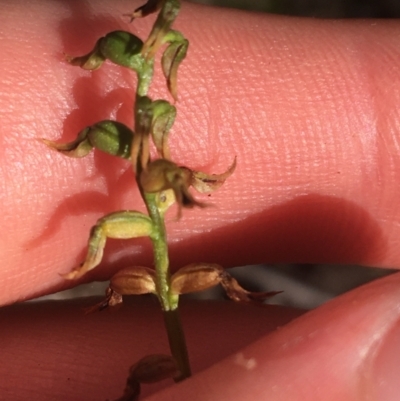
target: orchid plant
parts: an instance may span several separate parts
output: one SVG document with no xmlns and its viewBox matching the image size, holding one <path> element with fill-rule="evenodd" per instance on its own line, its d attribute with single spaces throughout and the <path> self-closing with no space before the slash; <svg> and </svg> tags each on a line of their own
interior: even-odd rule
<svg viewBox="0 0 400 401">
<path fill-rule="evenodd" d="M 91 229 L 86 257 L 82 264 L 63 276 L 68 280 L 76 280 L 100 264 L 107 238 L 122 239 L 150 237 L 154 254 L 154 266 L 128 266 L 111 277 L 105 300 L 91 308 L 91 312 L 121 305 L 123 295 L 154 294 L 159 300 L 169 341 L 171 355 L 147 355 L 131 367 L 124 394 L 117 401 L 136 400 L 140 393 L 140 384 L 152 382 L 171 377 L 177 382 L 192 375 L 183 330 L 178 312 L 179 298 L 181 294 L 200 291 L 221 283 L 229 298 L 243 302 L 259 302 L 275 293 L 254 293 L 244 290 L 233 277 L 217 264 L 196 262 L 183 267 L 174 273 L 170 272 L 165 215 L 173 204 L 177 205 L 177 217 L 181 219 L 182 209 L 208 206 L 195 198 L 190 191 L 191 186 L 200 193 L 209 193 L 218 189 L 235 170 L 236 158 L 228 169 L 222 174 L 206 174 L 178 164 L 171 159 L 168 140 L 177 112 L 175 104 L 178 99 L 178 70 L 186 56 L 189 43 L 182 33 L 171 28 L 178 15 L 180 8 L 180 0 L 150 0 L 127 16 L 132 20 L 158 12 L 158 16 L 147 39 L 143 41 L 128 31 L 116 30 L 100 38 L 88 54 L 77 57 L 66 57 L 69 64 L 88 70 L 98 69 L 107 61 L 131 70 L 137 77 L 133 108 L 134 118 L 134 127 L 129 127 L 117 121 L 104 120 L 83 129 L 71 143 L 58 143 L 43 138 L 44 143 L 61 154 L 75 158 L 85 157 L 94 149 L 128 160 L 132 167 L 132 186 L 135 181 L 148 213 L 132 210 L 115 211 L 99 219 Z M 148 96 L 155 66 L 155 55 L 162 50 L 161 65 L 171 99 L 153 99 Z M 153 142 L 156 156 L 150 151 Z"/>
</svg>

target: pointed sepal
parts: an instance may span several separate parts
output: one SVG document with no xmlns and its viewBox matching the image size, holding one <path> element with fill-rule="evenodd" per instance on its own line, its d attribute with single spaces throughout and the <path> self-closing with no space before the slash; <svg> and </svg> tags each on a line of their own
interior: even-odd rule
<svg viewBox="0 0 400 401">
<path fill-rule="evenodd" d="M 85 128 L 79 133 L 74 141 L 66 143 L 59 143 L 43 138 L 39 138 L 42 142 L 52 149 L 66 156 L 74 158 L 80 158 L 84 157 L 89 154 L 93 147 L 90 142 L 88 138 L 88 133 L 90 130 L 90 128 Z"/>
<path fill-rule="evenodd" d="M 49 147 L 69 157 L 80 158 L 88 155 L 93 148 L 95 148 L 111 155 L 126 159 L 130 157 L 130 152 L 132 141 L 134 135 L 133 131 L 123 124 L 115 121 L 104 120 L 82 130 L 74 141 L 67 143 L 58 143 L 44 139 L 40 139 Z"/>
<path fill-rule="evenodd" d="M 101 67 L 106 59 L 102 54 L 99 47 L 101 42 L 103 38 L 100 38 L 96 43 L 92 51 L 85 55 L 81 56 L 73 57 L 75 56 L 66 55 L 66 61 L 72 65 L 81 67 L 82 69 L 89 70 L 95 70 Z"/>
<path fill-rule="evenodd" d="M 179 32 L 175 31 L 171 31 L 164 39 L 165 42 L 169 41 L 169 37 L 171 37 L 171 42 L 164 52 L 162 58 L 162 67 L 164 75 L 167 81 L 167 88 L 176 102 L 178 98 L 177 79 L 178 69 L 180 65 L 186 56 L 189 44 L 188 40 L 183 37 Z M 178 35 L 178 38 L 175 36 Z"/>
<path fill-rule="evenodd" d="M 240 286 L 236 279 L 231 276 L 223 267 L 217 264 L 207 263 L 192 263 L 178 270 L 171 278 L 171 294 L 178 295 L 200 291 L 210 288 L 216 285 L 221 284 L 227 295 L 232 301 L 249 303 L 256 302 L 262 302 L 266 299 L 280 293 L 281 292 L 251 292 L 246 290 Z"/>
<path fill-rule="evenodd" d="M 88 248 L 86 258 L 82 264 L 68 273 L 61 275 L 67 279 L 77 279 L 81 277 L 89 271 L 99 265 L 102 259 L 107 238 L 123 239 L 127 239 L 150 236 L 153 234 L 153 224 L 150 218 L 146 215 L 140 212 L 134 211 L 120 211 L 109 214 L 98 220 L 96 225 L 92 227 L 88 244 Z"/>
<path fill-rule="evenodd" d="M 187 169 L 190 177 L 190 185 L 194 187 L 198 192 L 203 193 L 211 193 L 215 191 L 221 187 L 224 183 L 233 173 L 236 167 L 236 156 L 234 160 L 228 169 L 224 173 L 220 174 L 208 174 L 198 171 Z"/>
<path fill-rule="evenodd" d="M 122 295 L 114 291 L 109 287 L 108 287 L 106 291 L 106 297 L 104 300 L 97 304 L 93 306 L 89 307 L 85 309 L 85 314 L 88 314 L 102 311 L 108 308 L 111 308 L 112 310 L 116 310 L 120 308 L 123 302 Z"/>
<path fill-rule="evenodd" d="M 265 300 L 282 292 L 283 291 L 265 292 L 252 292 L 248 291 L 241 287 L 235 278 L 234 278 L 225 271 L 221 277 L 221 284 L 225 291 L 228 297 L 232 300 L 237 302 L 254 303 L 261 303 L 265 301 Z"/>
</svg>

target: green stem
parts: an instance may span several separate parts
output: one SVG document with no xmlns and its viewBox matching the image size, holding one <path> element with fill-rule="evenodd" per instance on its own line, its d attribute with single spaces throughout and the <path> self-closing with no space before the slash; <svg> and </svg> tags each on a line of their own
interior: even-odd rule
<svg viewBox="0 0 400 401">
<path fill-rule="evenodd" d="M 143 195 L 148 211 L 154 225 L 155 231 L 151 238 L 153 245 L 154 259 L 156 274 L 156 285 L 159 299 L 162 307 L 165 325 L 167 332 L 171 353 L 177 363 L 180 374 L 176 381 L 182 380 L 191 376 L 191 372 L 185 337 L 180 318 L 178 308 L 178 302 L 179 296 L 170 294 L 170 276 L 167 239 L 164 219 L 156 205 L 156 194 L 143 193 Z"/>
<path fill-rule="evenodd" d="M 153 245 L 154 259 L 156 274 L 156 281 L 157 291 L 163 311 L 172 310 L 174 305 L 171 305 L 169 293 L 169 288 L 170 286 L 168 248 L 166 232 L 164 220 L 157 207 L 155 199 L 157 194 L 144 193 L 144 200 L 153 223 L 154 227 L 154 233 L 151 237 Z"/>
<path fill-rule="evenodd" d="M 143 59 L 143 64 L 141 70 L 137 75 L 138 79 L 137 92 L 136 91 L 137 96 L 146 96 L 150 87 L 152 81 L 154 70 L 154 58 L 152 58 L 148 60 L 147 59 Z"/>
<path fill-rule="evenodd" d="M 139 179 L 141 168 L 138 162 L 137 169 L 137 181 L 141 195 L 146 205 L 149 215 L 152 220 L 154 227 L 154 232 L 151 237 L 154 255 L 154 261 L 156 273 L 156 285 L 158 296 L 163 312 L 171 353 L 177 363 L 180 375 L 175 381 L 179 381 L 191 376 L 191 372 L 185 338 L 178 310 L 178 304 L 179 296 L 170 293 L 170 276 L 167 237 L 164 219 L 157 206 L 156 198 L 157 194 L 145 193 L 141 187 Z M 146 96 L 150 87 L 153 75 L 154 58 L 150 58 L 149 60 L 145 59 L 141 70 L 138 74 L 138 83 L 136 96 Z"/>
</svg>

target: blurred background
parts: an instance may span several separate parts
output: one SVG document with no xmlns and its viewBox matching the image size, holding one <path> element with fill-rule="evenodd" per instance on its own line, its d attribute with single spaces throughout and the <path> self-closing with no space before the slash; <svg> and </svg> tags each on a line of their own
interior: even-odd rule
<svg viewBox="0 0 400 401">
<path fill-rule="evenodd" d="M 306 309 L 311 309 L 344 292 L 375 279 L 393 273 L 389 270 L 356 266 L 310 265 L 282 265 L 276 266 L 259 265 L 237 267 L 229 270 L 232 275 L 236 277 L 245 288 L 254 291 L 284 291 L 271 299 L 268 303 L 285 305 Z M 253 11 L 322 18 L 395 18 L 400 17 L 400 0 L 394 0 L 197 0 L 193 2 L 217 6 L 236 8 Z M 47 296 L 38 299 L 61 299 L 104 294 L 107 283 L 91 283 L 72 289 Z M 224 295 L 221 289 L 217 287 L 210 290 L 186 297 L 201 299 L 224 299 Z"/>
<path fill-rule="evenodd" d="M 225 7 L 229 7 L 255 11 L 281 14 L 303 16 L 307 16 L 321 18 L 395 18 L 400 16 L 400 1 L 396 0 L 191 0 L 193 2 Z"/>
</svg>

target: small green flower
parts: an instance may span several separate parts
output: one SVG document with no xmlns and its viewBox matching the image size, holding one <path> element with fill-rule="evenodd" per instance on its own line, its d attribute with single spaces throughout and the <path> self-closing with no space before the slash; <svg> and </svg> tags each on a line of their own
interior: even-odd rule
<svg viewBox="0 0 400 401">
<path fill-rule="evenodd" d="M 108 60 L 118 65 L 129 68 L 137 72 L 143 67 L 143 58 L 141 54 L 143 47 L 143 43 L 141 39 L 134 35 L 126 31 L 114 31 L 109 33 L 104 37 L 100 38 L 96 43 L 92 51 L 85 55 L 76 57 L 67 56 L 67 61 L 71 64 L 87 70 L 94 70 L 100 68 L 104 61 Z"/>
<path fill-rule="evenodd" d="M 89 271 L 93 269 L 100 264 L 107 238 L 122 239 L 127 239 L 150 236 L 153 235 L 154 227 L 152 220 L 146 215 L 140 212 L 134 211 L 119 211 L 107 215 L 101 218 L 97 221 L 96 225 L 92 227 L 88 244 L 88 250 L 85 260 L 81 265 L 70 272 L 62 276 L 67 279 L 76 279 L 81 277 Z"/>
<path fill-rule="evenodd" d="M 95 148 L 111 155 L 126 159 L 130 158 L 131 152 L 131 147 L 134 135 L 133 131 L 123 124 L 115 121 L 104 120 L 82 130 L 74 141 L 67 143 L 58 143 L 45 139 L 41 139 L 45 144 L 51 148 L 67 156 L 77 158 L 84 157 L 89 154 L 92 149 Z"/>
</svg>

